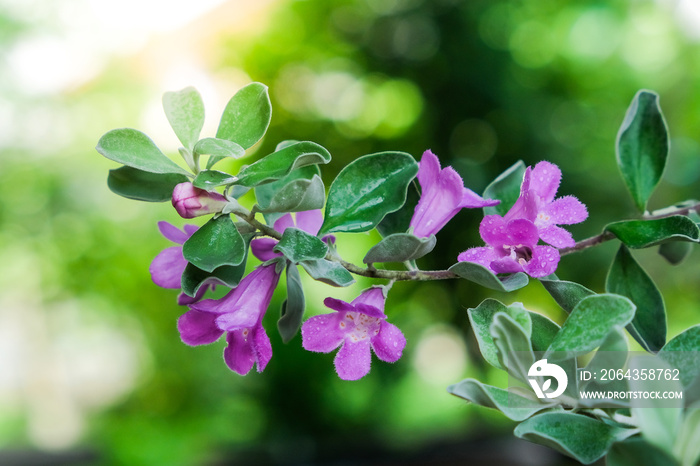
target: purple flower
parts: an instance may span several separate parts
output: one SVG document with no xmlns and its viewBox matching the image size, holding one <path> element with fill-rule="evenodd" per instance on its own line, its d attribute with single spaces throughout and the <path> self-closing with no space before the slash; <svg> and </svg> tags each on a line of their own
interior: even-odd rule
<svg viewBox="0 0 700 466">
<path fill-rule="evenodd" d="M 381 361 L 394 362 L 401 357 L 406 341 L 401 331 L 395 326 L 387 322 L 384 312 L 385 297 L 382 287 L 373 287 L 364 291 L 351 303 L 332 298 L 325 298 L 324 305 L 338 312 L 311 317 L 302 325 L 302 346 L 309 351 L 328 353 L 341 346 L 334 360 L 336 370 L 340 378 L 346 380 L 357 380 L 369 373 L 371 360 L 370 347 Z"/>
<path fill-rule="evenodd" d="M 194 225 L 184 225 L 184 231 L 165 221 L 158 222 L 158 228 L 164 237 L 180 245 L 167 248 L 157 255 L 152 262 L 149 269 L 153 282 L 158 286 L 169 289 L 181 289 L 181 277 L 188 263 L 182 253 L 182 245 L 199 228 Z M 186 305 L 198 301 L 202 297 L 210 285 L 206 284 L 200 287 L 195 297 L 191 297 L 183 293 L 178 296 L 178 305 Z"/>
<path fill-rule="evenodd" d="M 191 182 L 184 182 L 175 186 L 172 197 L 172 204 L 175 208 L 180 216 L 187 219 L 212 213 L 221 212 L 225 205 L 228 203 L 225 197 L 218 193 L 208 191 L 194 187 Z"/>
<path fill-rule="evenodd" d="M 458 260 L 478 263 L 490 269 L 496 273 L 505 273 L 524 272 L 533 277 L 543 277 L 551 274 L 556 270 L 560 257 L 558 250 L 550 246 L 538 245 L 539 235 L 538 229 L 534 223 L 527 219 L 519 218 L 510 221 L 497 215 L 488 215 L 482 220 L 479 230 L 482 238 L 489 246 L 472 248 L 465 251 L 458 256 Z"/>
<path fill-rule="evenodd" d="M 282 233 L 289 227 L 296 227 L 310 234 L 315 235 L 318 233 L 323 222 L 323 216 L 321 210 L 310 210 L 295 213 L 296 221 L 289 212 L 280 218 L 274 223 L 273 227 L 277 232 Z M 283 255 L 272 250 L 279 241 L 272 238 L 259 238 L 251 241 L 251 251 L 255 257 L 264 262 L 276 257 L 280 257 Z M 329 235 L 323 238 L 324 240 L 333 236 Z"/>
<path fill-rule="evenodd" d="M 439 159 L 428 149 L 423 155 L 420 162 L 417 177 L 421 186 L 422 193 L 409 225 L 413 228 L 413 235 L 420 237 L 428 237 L 435 234 L 446 225 L 448 221 L 452 218 L 463 208 L 478 208 L 496 205 L 501 201 L 488 199 L 484 199 L 471 190 L 464 187 L 462 177 L 451 167 L 441 168 Z"/>
<path fill-rule="evenodd" d="M 589 216 L 585 205 L 573 196 L 566 196 L 554 199 L 561 180 L 561 171 L 557 166 L 545 161 L 541 161 L 534 168 L 528 167 L 525 173 L 519 198 L 504 218 L 508 221 L 518 218 L 525 218 L 534 223 L 539 232 L 539 237 L 544 241 L 558 248 L 571 247 L 576 244 L 570 232 L 556 225 L 565 225 L 583 222 Z"/>
<path fill-rule="evenodd" d="M 224 351 L 224 359 L 229 368 L 240 375 L 246 375 L 256 363 L 258 372 L 262 372 L 271 358 L 272 354 L 271 343 L 261 322 L 269 305 L 273 293 L 279 280 L 279 276 L 275 270 L 275 263 L 268 266 L 260 266 L 241 280 L 237 287 L 233 289 L 225 296 L 219 300 L 207 299 L 190 305 L 190 310 L 181 316 L 178 321 L 178 328 L 183 342 L 190 346 L 194 346 L 212 343 L 219 339 L 223 333 L 227 333 L 227 346 Z"/>
</svg>

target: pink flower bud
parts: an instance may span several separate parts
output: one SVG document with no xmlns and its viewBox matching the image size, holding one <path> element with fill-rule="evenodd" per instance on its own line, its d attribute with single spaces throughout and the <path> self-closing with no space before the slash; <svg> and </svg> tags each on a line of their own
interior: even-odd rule
<svg viewBox="0 0 700 466">
<path fill-rule="evenodd" d="M 226 198 L 220 194 L 208 191 L 194 187 L 191 182 L 185 182 L 177 185 L 173 190 L 172 203 L 180 216 L 184 218 L 192 218 L 212 213 L 221 212 L 223 208 L 227 203 Z"/>
</svg>

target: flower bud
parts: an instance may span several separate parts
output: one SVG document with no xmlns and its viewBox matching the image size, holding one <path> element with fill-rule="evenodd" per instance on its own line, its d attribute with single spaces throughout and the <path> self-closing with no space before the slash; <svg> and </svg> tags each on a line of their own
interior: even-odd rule
<svg viewBox="0 0 700 466">
<path fill-rule="evenodd" d="M 221 212 L 227 202 L 226 198 L 218 193 L 208 191 L 194 187 L 189 181 L 176 185 L 173 191 L 172 203 L 180 216 L 184 218 L 192 218 L 212 213 Z"/>
</svg>

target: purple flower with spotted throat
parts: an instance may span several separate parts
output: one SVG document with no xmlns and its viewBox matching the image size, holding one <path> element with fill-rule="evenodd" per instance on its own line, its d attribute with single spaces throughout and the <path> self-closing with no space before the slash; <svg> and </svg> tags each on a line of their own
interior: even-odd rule
<svg viewBox="0 0 700 466">
<path fill-rule="evenodd" d="M 520 218 L 509 221 L 497 215 L 488 215 L 482 220 L 479 230 L 481 236 L 488 246 L 471 248 L 458 255 L 458 260 L 478 263 L 490 269 L 496 273 L 507 273 L 524 272 L 533 277 L 542 277 L 552 274 L 556 270 L 560 257 L 558 250 L 550 246 L 538 245 L 539 233 L 534 223 L 529 220 Z"/>
<path fill-rule="evenodd" d="M 538 228 L 540 240 L 559 248 L 575 246 L 575 242 L 570 232 L 558 226 L 579 223 L 583 221 L 589 216 L 585 205 L 573 196 L 566 196 L 554 199 L 560 183 L 562 174 L 559 168 L 550 162 L 541 161 L 534 168 L 528 167 L 525 172 L 519 198 L 513 206 L 504 217 L 506 221 L 522 218 L 529 220 Z"/>
<path fill-rule="evenodd" d="M 188 224 L 184 225 L 184 231 L 165 221 L 158 222 L 158 227 L 161 233 L 165 238 L 180 245 L 167 248 L 157 255 L 152 262 L 149 269 L 153 282 L 160 287 L 170 289 L 181 289 L 181 277 L 188 263 L 184 257 L 182 251 L 182 246 L 198 228 L 197 226 Z M 182 292 L 178 297 L 178 305 L 186 305 L 195 302 L 201 299 L 209 287 L 215 285 L 206 283 L 199 288 L 195 297 L 191 297 Z"/>
<path fill-rule="evenodd" d="M 256 363 L 258 372 L 262 372 L 271 358 L 272 350 L 270 341 L 261 323 L 279 279 L 279 275 L 276 271 L 276 264 L 260 266 L 242 279 L 240 283 L 225 296 L 219 300 L 207 299 L 190 305 L 190 310 L 181 316 L 178 321 L 178 328 L 183 342 L 191 346 L 214 343 L 226 332 L 227 346 L 224 351 L 224 360 L 229 368 L 240 375 L 246 375 Z"/>
<path fill-rule="evenodd" d="M 397 327 L 387 322 L 384 312 L 385 298 L 384 287 L 378 286 L 363 291 L 351 304 L 335 298 L 326 298 L 323 304 L 337 312 L 311 317 L 302 326 L 302 346 L 309 351 L 328 353 L 341 346 L 333 362 L 339 377 L 344 380 L 357 380 L 365 376 L 370 370 L 372 349 L 380 360 L 393 363 L 399 359 L 406 344 L 405 337 Z"/>
<path fill-rule="evenodd" d="M 464 187 L 463 180 L 453 168 L 448 166 L 441 170 L 439 158 L 428 149 L 422 156 L 417 176 L 422 192 L 409 226 L 413 228 L 413 235 L 420 237 L 429 237 L 435 234 L 440 230 L 463 208 L 480 208 L 499 204 L 499 200 L 484 199 L 471 190 Z"/>
<path fill-rule="evenodd" d="M 172 196 L 172 204 L 180 216 L 187 219 L 209 214 L 214 213 L 221 212 L 228 202 L 224 196 L 215 192 L 209 192 L 205 190 L 194 187 L 191 182 L 184 182 L 175 186 Z"/>
</svg>

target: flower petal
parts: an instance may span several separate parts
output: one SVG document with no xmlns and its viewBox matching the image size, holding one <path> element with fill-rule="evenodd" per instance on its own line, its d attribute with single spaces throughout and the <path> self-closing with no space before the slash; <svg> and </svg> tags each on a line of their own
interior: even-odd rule
<svg viewBox="0 0 700 466">
<path fill-rule="evenodd" d="M 496 273 L 513 273 L 522 272 L 524 269 L 522 264 L 511 257 L 507 256 L 495 260 L 491 262 L 490 267 L 491 270 Z"/>
<path fill-rule="evenodd" d="M 588 217 L 587 209 L 584 204 L 579 201 L 575 196 L 565 196 L 555 200 L 544 208 L 544 213 L 551 218 L 552 223 L 557 224 L 574 224 L 582 222 Z"/>
<path fill-rule="evenodd" d="M 426 150 L 422 155 L 419 165 L 419 169 L 417 177 L 422 189 L 424 190 L 436 183 L 441 170 L 439 159 L 431 150 Z"/>
<path fill-rule="evenodd" d="M 370 340 L 364 340 L 354 343 L 349 342 L 346 340 L 334 359 L 334 364 L 339 377 L 344 380 L 357 380 L 365 376 L 370 370 L 371 361 Z"/>
<path fill-rule="evenodd" d="M 275 221 L 273 228 L 280 233 L 283 233 L 286 228 L 294 227 L 294 221 L 290 213 L 287 213 Z"/>
<path fill-rule="evenodd" d="M 272 356 L 272 349 L 270 340 L 264 328 L 261 324 L 259 324 L 251 330 L 254 332 L 252 336 L 253 340 L 253 346 L 252 348 L 255 355 L 255 359 L 257 363 L 257 371 L 262 373 Z"/>
<path fill-rule="evenodd" d="M 223 332 L 215 323 L 216 314 L 207 313 L 195 310 L 190 310 L 181 316 L 178 320 L 177 327 L 183 342 L 188 345 L 193 346 L 213 343 L 220 338 Z"/>
<path fill-rule="evenodd" d="M 560 169 L 555 165 L 546 161 L 541 161 L 536 165 L 532 171 L 532 176 L 530 184 L 530 188 L 537 194 L 544 203 L 549 203 L 553 201 L 560 184 L 562 174 Z"/>
<path fill-rule="evenodd" d="M 184 230 L 186 233 L 188 238 L 194 234 L 199 228 L 198 226 L 190 224 L 185 224 L 184 226 Z"/>
<path fill-rule="evenodd" d="M 503 218 L 497 215 L 488 215 L 483 218 L 479 227 L 479 232 L 482 238 L 488 245 L 499 248 L 505 244 L 509 243 L 510 239 L 506 228 L 507 224 Z"/>
<path fill-rule="evenodd" d="M 149 269 L 153 282 L 160 287 L 171 289 L 179 289 L 181 286 L 181 277 L 187 265 L 187 261 L 183 258 L 181 246 L 174 246 L 165 249 L 158 254 L 151 263 Z"/>
<path fill-rule="evenodd" d="M 558 265 L 560 258 L 558 250 L 549 246 L 535 246 L 533 249 L 533 254 L 532 258 L 525 266 L 525 272 L 532 277 L 537 278 L 546 276 L 554 273 Z"/>
<path fill-rule="evenodd" d="M 319 209 L 297 212 L 295 216 L 296 227 L 312 235 L 316 235 L 320 229 L 323 223 L 323 215 L 321 209 Z"/>
<path fill-rule="evenodd" d="M 509 245 L 519 245 L 534 246 L 539 241 L 539 232 L 534 223 L 526 219 L 516 219 L 511 221 L 507 224 L 506 229 L 509 240 Z"/>
<path fill-rule="evenodd" d="M 251 241 L 250 245 L 251 251 L 255 257 L 261 261 L 265 262 L 273 258 L 282 256 L 282 254 L 277 253 L 272 250 L 277 245 L 278 241 L 272 238 L 258 238 Z"/>
<path fill-rule="evenodd" d="M 463 193 L 461 202 L 459 207 L 464 208 L 479 208 L 498 205 L 501 201 L 499 200 L 485 199 L 480 196 L 473 191 L 467 188 L 463 188 Z"/>
<path fill-rule="evenodd" d="M 573 247 L 576 244 L 570 232 L 562 228 L 555 225 L 551 225 L 540 229 L 540 238 L 545 242 L 557 248 Z"/>
<path fill-rule="evenodd" d="M 373 307 L 381 311 L 382 315 L 384 310 L 386 298 L 384 292 L 384 287 L 380 286 L 374 286 L 365 290 L 356 298 L 350 304 L 355 306 L 361 304 Z"/>
<path fill-rule="evenodd" d="M 402 356 L 402 352 L 406 344 L 406 340 L 400 329 L 394 325 L 383 320 L 380 324 L 380 328 L 379 332 L 375 337 L 371 339 L 371 344 L 372 348 L 379 359 L 386 362 L 395 362 Z"/>
<path fill-rule="evenodd" d="M 170 223 L 165 221 L 161 221 L 157 224 L 159 230 L 164 237 L 169 240 L 178 244 L 183 244 L 190 236 Z"/>
<path fill-rule="evenodd" d="M 224 351 L 224 360 L 228 367 L 233 371 L 241 375 L 246 375 L 252 368 L 255 362 L 255 355 L 252 348 L 249 329 L 230 331 L 227 335 L 227 340 L 228 344 Z"/>
<path fill-rule="evenodd" d="M 302 347 L 309 351 L 327 353 L 337 348 L 342 342 L 344 338 L 344 334 L 339 325 L 343 315 L 342 313 L 334 312 L 333 313 L 315 316 L 310 318 L 303 324 L 301 329 L 302 339 Z"/>
<path fill-rule="evenodd" d="M 459 254 L 458 259 L 459 262 L 473 262 L 484 266 L 490 268 L 491 262 L 499 257 L 495 253 L 493 247 L 474 247 L 476 248 L 471 248 Z"/>
<path fill-rule="evenodd" d="M 189 296 L 183 292 L 180 293 L 178 297 L 177 303 L 182 306 L 189 305 L 194 303 L 200 301 L 206 292 L 209 288 L 210 284 L 203 284 L 199 289 L 194 297 Z"/>
<path fill-rule="evenodd" d="M 324 299 L 324 305 L 329 308 L 341 312 L 352 312 L 355 310 L 353 305 L 344 301 L 332 297 L 328 297 Z"/>
</svg>

